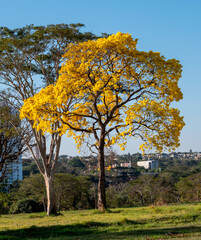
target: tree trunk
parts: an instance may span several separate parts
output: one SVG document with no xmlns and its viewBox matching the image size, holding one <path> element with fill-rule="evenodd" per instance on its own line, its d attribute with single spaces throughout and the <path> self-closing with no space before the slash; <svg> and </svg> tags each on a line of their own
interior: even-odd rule
<svg viewBox="0 0 201 240">
<path fill-rule="evenodd" d="M 46 201 L 45 200 L 47 199 L 43 199 L 43 202 L 44 212 L 46 212 Z"/>
<path fill-rule="evenodd" d="M 140 198 L 141 206 L 144 206 L 144 202 L 143 195 L 140 194 Z"/>
<path fill-rule="evenodd" d="M 106 202 L 105 185 L 105 171 L 104 154 L 104 138 L 101 138 L 100 140 L 99 151 L 98 160 L 99 174 L 98 191 L 98 206 L 97 206 L 99 210 L 104 211 L 106 208 Z"/>
<path fill-rule="evenodd" d="M 58 201 L 58 209 L 57 209 L 60 214 L 61 204 L 61 196 L 59 196 Z"/>
<path fill-rule="evenodd" d="M 47 198 L 47 215 L 53 214 L 57 215 L 56 197 L 54 190 L 53 183 L 53 178 L 50 176 L 46 176 L 44 177 L 45 179 L 46 190 Z"/>
</svg>

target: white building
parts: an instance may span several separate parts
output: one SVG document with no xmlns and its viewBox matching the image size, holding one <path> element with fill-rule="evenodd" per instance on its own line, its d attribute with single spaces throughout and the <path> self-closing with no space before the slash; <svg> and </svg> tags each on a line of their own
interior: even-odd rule
<svg viewBox="0 0 201 240">
<path fill-rule="evenodd" d="M 139 161 L 137 162 L 137 166 L 142 167 L 144 167 L 146 169 L 158 169 L 158 161 L 156 160 L 150 160 L 152 159 L 145 161 Z"/>
<path fill-rule="evenodd" d="M 4 180 L 8 185 L 12 184 L 13 182 L 17 180 L 21 180 L 23 179 L 22 162 L 22 157 L 19 157 L 16 161 L 12 161 L 14 162 L 8 164 L 6 170 L 6 176 Z"/>
<path fill-rule="evenodd" d="M 130 162 L 120 163 L 120 166 L 123 167 L 131 168 L 131 160 Z"/>
</svg>

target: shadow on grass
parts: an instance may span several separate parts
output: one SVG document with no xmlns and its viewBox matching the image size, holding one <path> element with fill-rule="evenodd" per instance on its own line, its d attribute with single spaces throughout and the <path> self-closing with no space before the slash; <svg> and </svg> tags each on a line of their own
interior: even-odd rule
<svg viewBox="0 0 201 240">
<path fill-rule="evenodd" d="M 58 226 L 41 227 L 31 226 L 30 228 L 26 228 L 17 230 L 0 231 L 0 240 L 11 240 L 34 239 L 52 239 L 56 238 L 63 239 L 63 238 L 68 239 L 81 239 L 79 240 L 86 239 L 94 239 L 93 236 L 94 234 L 96 240 L 103 239 L 111 240 L 120 239 L 124 239 L 128 237 L 129 239 L 133 239 L 136 237 L 143 237 L 143 239 L 150 239 L 160 237 L 171 238 L 180 237 L 178 238 L 186 237 L 192 234 L 196 234 L 201 235 L 201 227 L 179 227 L 171 228 L 149 229 L 135 229 L 127 231 L 128 230 L 116 231 L 113 227 L 113 230 L 108 229 L 109 227 L 114 226 L 125 225 L 123 226 L 132 225 L 134 229 L 136 224 L 144 224 L 142 223 L 138 223 L 127 220 L 124 221 L 115 223 L 116 224 L 93 222 L 88 222 L 84 224 L 64 225 L 65 226 L 57 225 Z"/>
</svg>

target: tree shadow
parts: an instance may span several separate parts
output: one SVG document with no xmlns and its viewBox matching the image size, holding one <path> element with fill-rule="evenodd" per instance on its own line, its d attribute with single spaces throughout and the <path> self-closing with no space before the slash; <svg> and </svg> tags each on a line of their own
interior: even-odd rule
<svg viewBox="0 0 201 240">
<path fill-rule="evenodd" d="M 201 228 L 199 227 L 176 227 L 172 228 L 168 228 L 152 229 L 142 229 L 125 231 L 123 232 L 109 233 L 107 237 L 108 240 L 123 239 L 120 237 L 125 236 L 130 237 L 128 236 L 133 236 L 133 239 L 135 239 L 135 237 L 141 237 L 144 239 L 150 240 L 153 239 L 168 239 L 177 238 L 177 237 L 182 239 L 183 238 L 190 237 L 191 234 L 199 234 L 197 235 L 201 236 Z"/>
<path fill-rule="evenodd" d="M 201 227 L 179 227 L 171 228 L 149 229 L 135 229 L 131 230 L 127 231 L 115 231 L 115 229 L 107 231 L 107 227 L 116 226 L 120 224 L 108 223 L 92 222 L 88 222 L 84 224 L 62 225 L 43 227 L 32 226 L 29 228 L 20 229 L 16 230 L 12 230 L 0 231 L 0 240 L 11 240 L 34 239 L 45 239 L 52 238 L 50 239 L 59 238 L 72 239 L 76 236 L 76 239 L 94 239 L 94 234 L 96 240 L 103 239 L 111 240 L 120 239 L 126 239 L 122 237 L 134 237 L 131 239 L 135 239 L 135 237 L 141 237 L 144 239 L 152 239 L 153 236 L 155 239 L 163 237 L 168 238 L 173 238 L 178 237 L 180 238 L 189 236 L 191 234 L 197 234 L 201 236 Z M 135 228 L 136 222 L 129 221 L 125 225 L 131 225 Z"/>
</svg>

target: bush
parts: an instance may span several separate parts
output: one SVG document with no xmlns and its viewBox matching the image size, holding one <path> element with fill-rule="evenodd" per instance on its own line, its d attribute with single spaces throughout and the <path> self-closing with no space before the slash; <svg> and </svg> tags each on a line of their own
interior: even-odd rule
<svg viewBox="0 0 201 240">
<path fill-rule="evenodd" d="M 8 194 L 4 193 L 0 193 L 0 214 L 7 214 L 9 211 L 10 197 Z"/>
<path fill-rule="evenodd" d="M 17 203 L 12 204 L 10 208 L 10 213 L 14 214 L 21 213 L 25 213 L 42 212 L 44 210 L 42 205 L 38 202 L 34 200 L 30 199 L 24 199 L 26 200 L 22 200 L 15 202 Z"/>
<path fill-rule="evenodd" d="M 77 176 L 66 174 L 59 174 L 55 175 L 54 183 L 55 191 L 57 198 L 58 210 L 68 210 L 83 209 L 90 208 L 89 197 L 90 199 L 89 193 L 89 189 L 91 184 L 88 178 L 83 176 Z"/>
<path fill-rule="evenodd" d="M 130 198 L 129 197 L 129 192 L 127 191 L 128 187 L 128 185 L 126 182 L 125 184 L 111 185 L 106 189 L 106 193 L 107 205 L 109 208 L 129 207 L 132 206 L 132 202 Z"/>
<path fill-rule="evenodd" d="M 91 199 L 90 192 L 91 182 L 89 178 L 84 176 L 78 176 L 67 174 L 56 174 L 54 180 L 54 188 L 56 196 L 58 211 L 63 210 L 82 209 L 91 208 Z M 18 204 L 22 202 L 24 205 L 24 199 L 31 199 L 38 203 L 42 204 L 44 209 L 46 202 L 46 196 L 44 180 L 41 174 L 35 174 L 28 177 L 23 180 L 20 184 L 19 188 L 12 189 L 12 196 L 16 203 L 12 207 L 12 212 L 18 211 Z M 32 212 L 36 210 L 29 210 L 28 205 L 23 212 Z M 21 210 L 21 205 L 20 208 Z"/>
</svg>

